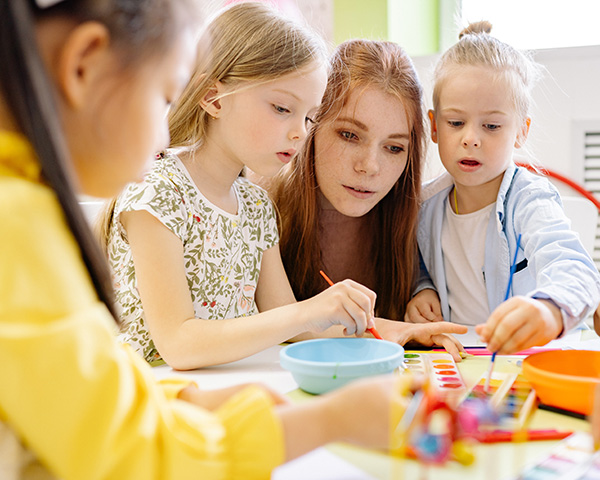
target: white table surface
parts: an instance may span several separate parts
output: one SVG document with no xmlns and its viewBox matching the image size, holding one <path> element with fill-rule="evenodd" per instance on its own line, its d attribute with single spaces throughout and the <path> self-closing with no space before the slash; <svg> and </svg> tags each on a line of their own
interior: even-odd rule
<svg viewBox="0 0 600 480">
<path fill-rule="evenodd" d="M 156 378 L 161 379 L 167 377 L 182 377 L 194 380 L 201 389 L 216 389 L 244 383 L 261 383 L 280 393 L 285 394 L 297 389 L 298 387 L 291 374 L 280 366 L 279 359 L 279 352 L 283 347 L 278 345 L 238 361 L 216 366 L 187 371 L 177 371 L 166 365 L 157 366 L 153 368 Z"/>
</svg>

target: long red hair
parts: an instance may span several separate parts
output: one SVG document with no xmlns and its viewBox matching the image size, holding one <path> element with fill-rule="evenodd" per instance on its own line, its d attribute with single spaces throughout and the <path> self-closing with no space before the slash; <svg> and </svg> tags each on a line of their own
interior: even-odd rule
<svg viewBox="0 0 600 480">
<path fill-rule="evenodd" d="M 396 43 L 364 40 L 351 40 L 340 44 L 333 54 L 327 86 L 321 106 L 316 116 L 316 125 L 309 134 L 302 151 L 270 183 L 270 192 L 279 211 L 281 234 L 280 247 L 284 265 L 297 299 L 301 300 L 314 296 L 323 289 L 323 281 L 318 272 L 323 268 L 319 243 L 319 221 L 320 209 L 317 198 L 318 188 L 316 181 L 314 162 L 315 153 L 314 140 L 320 124 L 336 117 L 348 100 L 350 93 L 357 88 L 374 87 L 397 97 L 402 103 L 408 115 L 410 136 L 407 166 L 395 185 L 373 210 L 375 239 L 372 256 L 377 277 L 375 287 L 378 297 L 376 315 L 402 321 L 406 306 L 412 296 L 418 265 L 416 232 L 421 179 L 421 163 L 424 156 L 425 143 L 424 112 L 422 101 L 422 89 L 412 62 L 404 50 Z"/>
</svg>

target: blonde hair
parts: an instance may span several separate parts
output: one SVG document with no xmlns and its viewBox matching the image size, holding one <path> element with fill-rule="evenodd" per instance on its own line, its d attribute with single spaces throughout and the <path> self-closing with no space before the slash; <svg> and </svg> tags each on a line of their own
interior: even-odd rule
<svg viewBox="0 0 600 480">
<path fill-rule="evenodd" d="M 492 24 L 486 21 L 472 23 L 460 32 L 458 42 L 444 53 L 438 62 L 434 72 L 433 106 L 436 110 L 439 103 L 440 93 L 445 81 L 449 75 L 460 71 L 460 67 L 469 66 L 480 66 L 489 68 L 497 73 L 499 77 L 506 79 L 511 88 L 511 94 L 516 113 L 523 119 L 527 117 L 532 101 L 531 91 L 537 80 L 541 77 L 542 67 L 534 61 L 528 53 L 522 52 L 490 35 Z"/>
<path fill-rule="evenodd" d="M 212 20 L 203 35 L 201 44 L 209 45 L 209 51 L 204 61 L 199 63 L 179 102 L 169 115 L 169 125 L 171 140 L 171 147 L 181 147 L 195 149 L 201 146 L 208 130 L 210 116 L 201 106 L 202 101 L 217 81 L 230 86 L 240 84 L 240 89 L 249 82 L 267 82 L 281 76 L 307 67 L 316 61 L 324 65 L 327 60 L 327 52 L 323 41 L 308 29 L 283 17 L 267 5 L 256 2 L 244 2 L 225 9 Z"/>
<path fill-rule="evenodd" d="M 308 29 L 283 17 L 270 7 L 259 2 L 243 2 L 222 10 L 212 19 L 200 39 L 200 57 L 191 79 L 174 108 L 169 112 L 170 147 L 187 150 L 194 150 L 200 147 L 208 131 L 210 116 L 201 106 L 202 101 L 217 81 L 230 85 L 240 84 L 240 89 L 251 83 L 268 82 L 288 73 L 306 68 L 315 62 L 327 64 L 327 52 L 323 41 Z M 110 230 L 116 204 L 116 198 L 106 203 L 94 227 L 95 233 L 99 237 L 103 251 L 107 254 Z"/>
</svg>

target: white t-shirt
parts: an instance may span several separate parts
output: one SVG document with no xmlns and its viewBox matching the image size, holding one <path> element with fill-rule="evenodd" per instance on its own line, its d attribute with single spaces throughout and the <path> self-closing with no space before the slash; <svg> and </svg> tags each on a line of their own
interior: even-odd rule
<svg viewBox="0 0 600 480">
<path fill-rule="evenodd" d="M 484 262 L 486 230 L 488 226 L 490 213 L 495 205 L 495 202 L 474 213 L 459 215 L 453 212 L 449 199 L 445 204 L 445 213 L 442 228 L 442 236 L 441 240 L 450 312 L 452 322 L 467 325 L 477 325 L 485 322 L 490 314 L 483 270 Z"/>
</svg>

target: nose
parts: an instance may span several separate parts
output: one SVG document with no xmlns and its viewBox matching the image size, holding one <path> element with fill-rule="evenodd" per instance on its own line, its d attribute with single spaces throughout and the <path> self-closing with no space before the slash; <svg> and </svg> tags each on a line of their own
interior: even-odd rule
<svg viewBox="0 0 600 480">
<path fill-rule="evenodd" d="M 288 136 L 290 140 L 298 142 L 302 142 L 307 136 L 307 127 L 306 122 L 304 119 L 300 122 L 297 122 L 289 131 Z"/>
<path fill-rule="evenodd" d="M 361 153 L 362 154 L 356 159 L 354 168 L 357 173 L 368 175 L 370 176 L 379 173 L 380 165 L 376 149 L 371 148 Z"/>
<path fill-rule="evenodd" d="M 473 127 L 469 128 L 465 128 L 462 140 L 463 147 L 469 147 L 471 146 L 476 148 L 481 146 L 481 139 L 480 139 L 476 129 Z"/>
</svg>

